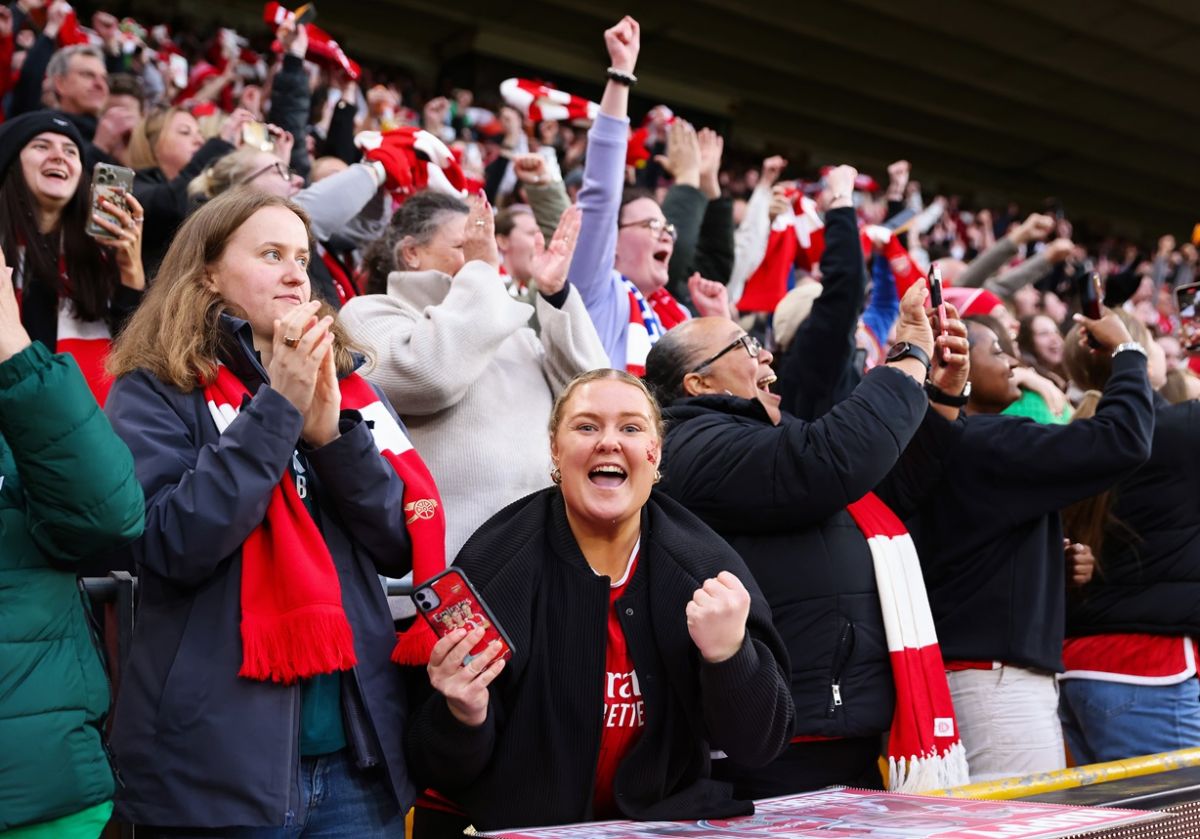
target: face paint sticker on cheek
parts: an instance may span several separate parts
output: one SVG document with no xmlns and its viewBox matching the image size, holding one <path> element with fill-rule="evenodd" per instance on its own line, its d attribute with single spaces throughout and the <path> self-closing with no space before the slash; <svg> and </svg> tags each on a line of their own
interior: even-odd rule
<svg viewBox="0 0 1200 839">
<path fill-rule="evenodd" d="M 646 459 L 651 465 L 655 465 L 657 460 L 656 455 L 653 449 L 647 449 L 646 454 Z"/>
</svg>

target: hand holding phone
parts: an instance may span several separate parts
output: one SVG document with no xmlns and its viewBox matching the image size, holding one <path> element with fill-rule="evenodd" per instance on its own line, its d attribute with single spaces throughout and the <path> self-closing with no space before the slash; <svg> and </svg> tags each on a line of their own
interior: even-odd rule
<svg viewBox="0 0 1200 839">
<path fill-rule="evenodd" d="M 101 206 L 101 200 L 106 200 L 127 212 L 129 208 L 126 198 L 133 190 L 134 171 L 126 167 L 104 163 L 97 163 L 93 172 L 90 194 L 91 211 L 85 230 L 90 235 L 96 238 L 115 239 L 114 234 L 99 225 L 91 215 L 98 214 L 114 225 L 120 226 L 121 220 L 106 211 Z"/>
<path fill-rule="evenodd" d="M 507 660 L 512 658 L 512 648 L 507 636 L 460 569 L 452 567 L 417 586 L 411 595 L 417 610 L 439 638 L 445 638 L 456 630 L 463 629 L 469 634 L 477 630 L 484 630 L 477 642 L 462 660 L 461 666 L 469 664 L 473 658 L 480 656 L 492 641 L 501 642 L 500 653 L 495 657 Z"/>
<path fill-rule="evenodd" d="M 1196 307 L 1200 293 L 1200 283 L 1193 283 L 1178 286 L 1175 290 L 1181 325 L 1181 342 L 1185 351 L 1192 352 L 1200 351 L 1200 321 L 1197 317 Z"/>
</svg>

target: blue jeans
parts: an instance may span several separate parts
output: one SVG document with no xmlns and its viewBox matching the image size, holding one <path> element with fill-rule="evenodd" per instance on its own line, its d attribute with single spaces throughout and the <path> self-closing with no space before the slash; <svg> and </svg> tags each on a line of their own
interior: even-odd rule
<svg viewBox="0 0 1200 839">
<path fill-rule="evenodd" d="M 289 813 L 285 827 L 177 828 L 138 828 L 139 837 L 146 831 L 156 839 L 182 839 L 186 837 L 220 837 L 224 839 L 405 839 L 405 814 L 399 811 L 384 773 L 378 770 L 365 773 L 353 766 L 347 749 L 330 755 L 302 758 L 300 768 L 301 799 L 299 812 Z"/>
<path fill-rule="evenodd" d="M 1068 679 L 1060 681 L 1061 696 L 1060 715 L 1066 739 L 1077 764 L 1103 762 L 1200 746 L 1200 680 L 1194 677 L 1173 685 L 1138 685 L 1087 679 Z"/>
</svg>

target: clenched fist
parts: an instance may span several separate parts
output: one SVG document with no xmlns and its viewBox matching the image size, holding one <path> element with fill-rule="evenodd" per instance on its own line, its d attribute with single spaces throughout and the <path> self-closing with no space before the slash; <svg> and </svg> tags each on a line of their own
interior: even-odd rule
<svg viewBox="0 0 1200 839">
<path fill-rule="evenodd" d="M 708 579 L 694 593 L 692 600 L 685 609 L 689 634 L 706 662 L 719 663 L 733 657 L 741 648 L 745 638 L 746 623 L 750 605 L 750 595 L 739 579 L 729 571 L 721 571 L 717 577 Z"/>
</svg>

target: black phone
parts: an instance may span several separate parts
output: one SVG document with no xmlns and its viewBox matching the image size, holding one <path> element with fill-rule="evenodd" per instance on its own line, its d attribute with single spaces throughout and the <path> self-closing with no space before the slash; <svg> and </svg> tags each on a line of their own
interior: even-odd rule
<svg viewBox="0 0 1200 839">
<path fill-rule="evenodd" d="M 1080 291 L 1082 313 L 1091 320 L 1099 320 L 1103 315 L 1103 288 L 1099 274 L 1095 271 L 1082 275 Z M 1090 347 L 1100 349 L 1101 345 L 1095 340 L 1089 332 L 1087 340 Z"/>
<path fill-rule="evenodd" d="M 1200 351 L 1200 320 L 1197 316 L 1197 303 L 1200 296 L 1200 283 L 1192 283 L 1178 286 L 1175 290 L 1181 324 L 1180 337 L 1181 344 L 1186 351 L 1193 352 Z"/>
</svg>

